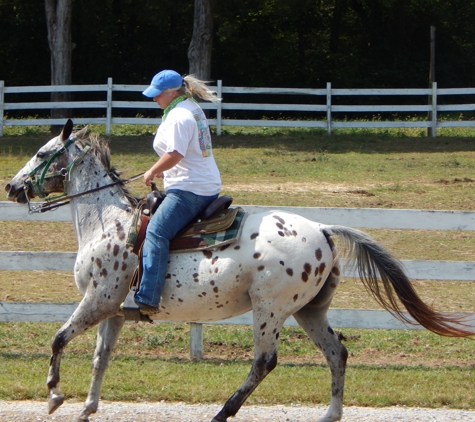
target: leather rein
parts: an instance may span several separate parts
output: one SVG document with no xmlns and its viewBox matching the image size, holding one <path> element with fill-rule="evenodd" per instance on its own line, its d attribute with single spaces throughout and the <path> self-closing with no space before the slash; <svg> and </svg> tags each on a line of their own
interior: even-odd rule
<svg viewBox="0 0 475 422">
<path fill-rule="evenodd" d="M 79 156 L 74 159 L 67 167 L 46 175 L 49 168 L 55 159 L 66 151 L 77 139 L 77 137 L 70 137 L 67 142 L 50 157 L 28 173 L 28 177 L 24 183 L 24 188 L 29 210 L 29 214 L 46 212 L 55 210 L 62 206 L 69 204 L 71 199 L 92 193 L 120 184 L 126 184 L 135 181 L 142 177 L 144 173 L 138 174 L 126 180 L 120 180 L 76 194 L 68 195 L 66 193 L 72 170 L 79 164 L 90 149 L 90 146 L 86 146 L 81 152 Z M 46 196 L 41 192 L 40 188 L 45 179 L 58 176 L 63 176 L 63 193 L 53 196 Z M 28 192 L 31 188 L 40 198 L 45 198 L 45 202 L 39 204 L 39 206 L 32 205 Z M 40 177 L 36 174 L 43 169 Z"/>
</svg>

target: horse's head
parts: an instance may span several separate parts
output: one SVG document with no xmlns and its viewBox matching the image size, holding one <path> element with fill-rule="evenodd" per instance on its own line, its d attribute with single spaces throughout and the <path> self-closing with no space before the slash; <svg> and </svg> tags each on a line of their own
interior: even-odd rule
<svg viewBox="0 0 475 422">
<path fill-rule="evenodd" d="M 49 141 L 42 147 L 38 151 L 6 186 L 7 195 L 10 200 L 20 203 L 27 203 L 29 198 L 39 197 L 43 198 L 52 193 L 64 191 L 63 182 L 68 173 L 68 166 L 70 166 L 72 161 L 68 149 L 73 146 L 75 140 L 84 137 L 87 131 L 87 127 L 72 135 L 73 122 L 69 119 L 64 126 L 59 136 L 55 137 Z"/>
</svg>

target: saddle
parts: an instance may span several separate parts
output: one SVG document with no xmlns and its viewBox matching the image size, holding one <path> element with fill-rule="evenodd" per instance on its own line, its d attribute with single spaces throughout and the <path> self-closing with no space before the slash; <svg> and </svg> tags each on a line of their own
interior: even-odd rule
<svg viewBox="0 0 475 422">
<path fill-rule="evenodd" d="M 170 251 L 177 250 L 200 248 L 200 239 L 192 238 L 198 234 L 213 233 L 224 230 L 231 226 L 237 213 L 240 209 L 230 209 L 233 199 L 232 197 L 223 194 L 214 201 L 189 225 L 178 234 L 170 243 Z M 166 195 L 159 191 L 154 182 L 151 185 L 152 191 L 139 204 L 138 210 L 135 215 L 134 219 L 127 243 L 133 246 L 133 252 L 140 257 L 140 251 L 144 241 L 147 227 L 150 219 L 164 199 Z"/>
</svg>

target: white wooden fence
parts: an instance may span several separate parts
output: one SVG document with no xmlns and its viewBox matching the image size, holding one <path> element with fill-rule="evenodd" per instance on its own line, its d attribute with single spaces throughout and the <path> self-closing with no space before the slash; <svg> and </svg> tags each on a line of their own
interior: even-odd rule
<svg viewBox="0 0 475 422">
<path fill-rule="evenodd" d="M 475 212 L 375 209 L 322 208 L 288 207 L 242 206 L 247 212 L 254 213 L 275 209 L 290 211 L 315 221 L 330 224 L 337 224 L 360 228 L 448 230 L 475 231 Z M 0 302 L 0 322 L 65 322 L 76 308 L 77 303 L 28 303 Z M 18 252 L 0 251 L 0 270 L 55 270 L 72 271 L 76 255 L 72 252 Z M 402 260 L 410 278 L 417 279 L 475 281 L 475 262 L 456 261 Z M 382 310 L 330 309 L 329 319 L 333 327 L 346 328 L 398 329 L 423 329 L 419 326 L 407 325 L 393 318 L 388 312 Z M 27 214 L 27 207 L 8 202 L 0 202 L 0 220 L 72 221 L 69 207 L 63 207 L 54 212 L 31 215 Z M 202 357 L 202 325 L 193 323 L 191 327 L 191 355 L 197 357 Z M 216 322 L 216 324 L 239 324 L 248 325 L 252 324 L 252 312 L 238 317 Z M 286 321 L 286 326 L 297 326 L 296 321 L 291 317 Z M 351 277 L 356 275 L 344 268 L 343 276 Z M 475 319 L 472 315 L 470 322 L 475 328 Z"/>
<path fill-rule="evenodd" d="M 344 128 L 427 128 L 434 137 L 438 128 L 451 127 L 475 127 L 475 120 L 466 117 L 463 113 L 471 114 L 475 109 L 475 88 L 438 88 L 436 83 L 425 89 L 334 89 L 329 82 L 325 88 L 318 89 L 304 88 L 265 88 L 225 87 L 220 79 L 215 86 L 211 86 L 223 100 L 220 104 L 202 103 L 202 108 L 214 111 L 215 116 L 210 116 L 209 122 L 216 127 L 219 136 L 223 126 L 289 127 L 322 128 L 330 135 L 333 129 Z M 0 136 L 3 136 L 4 126 L 64 125 L 64 119 L 30 118 L 39 110 L 62 109 L 81 109 L 81 115 L 87 110 L 98 109 L 102 111 L 102 117 L 79 117 L 73 119 L 76 124 L 102 124 L 106 126 L 106 134 L 111 134 L 113 124 L 159 124 L 162 119 L 141 117 L 120 117 L 119 109 L 132 109 L 136 110 L 157 109 L 157 105 L 151 101 L 138 100 L 144 98 L 140 93 L 148 86 L 144 85 L 135 85 L 113 84 L 112 78 L 108 78 L 107 84 L 55 86 L 29 86 L 7 87 L 0 80 Z M 51 93 L 52 92 L 91 93 L 95 92 L 103 93 L 103 99 L 98 101 L 40 102 L 21 102 L 17 100 L 23 94 Z M 276 96 L 293 96 L 292 104 L 274 103 L 252 103 L 252 96 L 257 94 Z M 236 111 L 258 112 L 262 117 L 256 120 L 231 118 Z M 120 101 L 112 97 L 119 92 L 137 92 L 137 101 Z M 406 100 L 404 105 L 380 105 L 382 98 L 402 98 Z M 274 119 L 268 117 L 265 112 L 285 113 L 286 119 Z M 8 118 L 8 111 L 24 110 L 25 114 L 18 118 Z M 403 117 L 402 119 L 379 119 L 380 112 Z M 303 113 L 308 117 L 297 119 L 287 118 L 295 112 Z M 229 102 L 229 98 L 236 98 L 236 94 L 246 102 Z M 5 95 L 16 100 L 5 103 Z M 303 103 L 294 103 L 302 98 L 309 99 Z M 364 121 L 365 115 L 378 116 Z M 445 118 L 438 118 L 442 112 Z M 403 119 L 408 115 L 413 119 Z M 407 104 L 410 98 L 411 104 Z"/>
</svg>

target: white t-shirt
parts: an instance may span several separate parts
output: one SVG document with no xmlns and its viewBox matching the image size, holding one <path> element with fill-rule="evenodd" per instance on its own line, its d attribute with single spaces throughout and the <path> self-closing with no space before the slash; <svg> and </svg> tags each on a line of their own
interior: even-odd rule
<svg viewBox="0 0 475 422">
<path fill-rule="evenodd" d="M 154 149 L 159 156 L 176 151 L 183 156 L 182 160 L 171 169 L 164 172 L 163 178 L 165 192 L 169 189 L 178 189 L 192 192 L 198 195 L 207 196 L 218 194 L 221 188 L 220 174 L 212 153 L 212 145 L 208 122 L 204 113 L 200 106 L 192 100 L 187 99 L 177 104 L 168 114 L 165 121 L 158 128 L 153 144 Z"/>
</svg>

